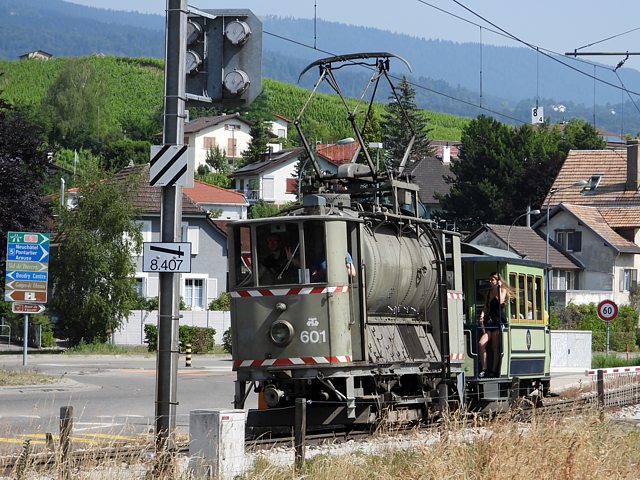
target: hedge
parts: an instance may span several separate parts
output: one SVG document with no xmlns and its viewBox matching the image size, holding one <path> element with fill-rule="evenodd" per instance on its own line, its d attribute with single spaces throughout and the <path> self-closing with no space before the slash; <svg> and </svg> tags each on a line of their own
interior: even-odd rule
<svg viewBox="0 0 640 480">
<path fill-rule="evenodd" d="M 215 329 L 211 328 L 186 326 L 186 325 L 179 326 L 179 340 L 182 350 L 186 344 L 191 344 L 192 349 L 192 353 L 206 353 L 211 351 L 215 343 L 214 341 Z M 157 326 L 149 324 L 145 324 L 144 328 L 145 336 L 145 341 L 148 345 L 148 351 L 152 352 L 157 350 L 157 346 L 158 330 Z"/>
</svg>

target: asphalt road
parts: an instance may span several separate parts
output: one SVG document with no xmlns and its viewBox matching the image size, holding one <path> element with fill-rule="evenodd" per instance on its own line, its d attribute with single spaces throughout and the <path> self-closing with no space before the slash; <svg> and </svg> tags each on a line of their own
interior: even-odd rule
<svg viewBox="0 0 640 480">
<path fill-rule="evenodd" d="M 25 387 L 0 387 L 0 452 L 19 448 L 25 439 L 31 439 L 34 445 L 43 445 L 46 432 L 58 435 L 60 407 L 72 406 L 74 410 L 74 435 L 79 442 L 129 441 L 134 438 L 143 438 L 153 433 L 155 409 L 156 361 L 155 356 L 105 356 L 29 355 L 27 367 L 57 378 L 56 384 Z M 176 432 L 188 433 L 189 411 L 194 409 L 233 408 L 234 378 L 229 357 L 195 355 L 190 368 L 184 367 L 184 356 L 180 357 L 177 388 Z M 22 355 L 0 356 L 0 369 L 22 369 Z M 250 397 L 248 407 L 255 406 L 256 399 Z"/>
</svg>

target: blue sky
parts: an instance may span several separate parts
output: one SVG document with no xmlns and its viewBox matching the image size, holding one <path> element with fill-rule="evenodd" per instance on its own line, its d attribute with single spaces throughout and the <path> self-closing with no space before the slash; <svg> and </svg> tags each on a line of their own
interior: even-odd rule
<svg viewBox="0 0 640 480">
<path fill-rule="evenodd" d="M 248 8 L 258 15 L 271 14 L 304 18 L 313 18 L 316 9 L 318 18 L 350 24 L 366 26 L 423 37 L 463 42 L 480 42 L 480 28 L 439 10 L 443 10 L 485 27 L 482 31 L 482 41 L 487 44 L 513 46 L 522 45 L 509 39 L 491 32 L 497 29 L 450 0 L 402 0 L 395 2 L 378 0 L 279 0 L 274 2 L 263 0 L 222 1 L 218 0 L 189 0 L 189 4 L 202 9 L 229 8 Z M 503 29 L 525 41 L 549 50 L 562 53 L 640 27 L 640 19 L 637 15 L 638 0 L 616 0 L 610 3 L 592 0 L 538 0 L 534 1 L 512 0 L 460 0 L 461 4 Z M 167 0 L 70 0 L 75 3 L 103 8 L 164 14 Z M 615 39 L 595 45 L 584 50 L 614 52 L 640 52 L 640 29 Z M 617 57 L 588 57 L 591 60 L 614 66 L 623 58 Z M 640 57 L 630 57 L 625 66 L 640 69 Z M 317 39 L 318 47 L 322 48 L 322 36 L 319 30 Z"/>
</svg>

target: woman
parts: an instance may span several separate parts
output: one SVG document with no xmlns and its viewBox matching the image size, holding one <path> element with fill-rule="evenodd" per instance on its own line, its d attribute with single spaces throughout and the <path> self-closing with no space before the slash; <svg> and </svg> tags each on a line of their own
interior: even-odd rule
<svg viewBox="0 0 640 480">
<path fill-rule="evenodd" d="M 480 322 L 481 335 L 479 341 L 479 351 L 481 371 L 478 378 L 485 378 L 489 376 L 495 377 L 499 376 L 499 352 L 501 325 L 507 323 L 505 304 L 507 298 L 509 294 L 509 290 L 507 286 L 503 285 L 499 274 L 495 272 L 490 274 L 489 279 L 490 288 L 487 294 L 484 307 L 480 315 Z M 489 345 L 493 353 L 492 371 L 489 375 L 488 368 L 488 362 L 487 348 Z"/>
</svg>

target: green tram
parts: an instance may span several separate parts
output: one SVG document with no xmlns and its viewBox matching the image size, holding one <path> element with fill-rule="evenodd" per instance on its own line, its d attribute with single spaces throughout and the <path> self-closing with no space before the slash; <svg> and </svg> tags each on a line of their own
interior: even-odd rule
<svg viewBox="0 0 640 480">
<path fill-rule="evenodd" d="M 502 400 L 517 397 L 535 398 L 537 402 L 549 393 L 550 377 L 550 327 L 544 301 L 545 297 L 544 264 L 523 258 L 505 250 L 462 243 L 461 248 L 461 257 L 464 291 L 463 310 L 466 355 L 463 369 L 467 380 L 467 395 L 470 402 L 482 402 Z M 482 333 L 479 320 L 489 288 L 488 277 L 497 272 L 510 289 L 505 303 L 507 323 L 500 326 L 498 349 L 498 365 L 491 365 L 494 355 L 489 347 L 487 354 L 489 369 L 499 372 L 495 377 L 484 379 L 480 378 L 479 340 Z"/>
</svg>

